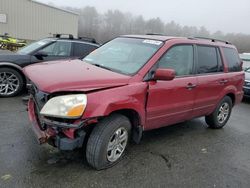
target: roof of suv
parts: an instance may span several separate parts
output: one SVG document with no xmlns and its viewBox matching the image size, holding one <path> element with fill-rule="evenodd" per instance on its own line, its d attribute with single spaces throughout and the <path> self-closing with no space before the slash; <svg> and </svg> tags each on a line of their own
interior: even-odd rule
<svg viewBox="0 0 250 188">
<path fill-rule="evenodd" d="M 49 39 L 56 40 L 64 40 L 65 42 L 65 40 L 69 41 L 73 41 L 78 42 L 85 43 L 96 46 L 100 46 L 100 44 L 96 42 L 95 43 L 87 40 L 79 39 L 75 38 L 73 39 L 65 38 L 61 38 L 49 37 Z"/>
<path fill-rule="evenodd" d="M 168 36 L 157 34 L 148 34 L 144 35 L 124 35 L 120 37 L 136 38 L 145 39 L 155 40 L 164 41 L 164 42 L 170 40 L 175 39 L 192 40 L 201 41 L 199 42 L 214 44 L 216 42 L 217 45 L 229 46 L 231 47 L 233 46 L 230 42 L 217 39 L 201 37 L 182 37 Z"/>
<path fill-rule="evenodd" d="M 56 40 L 63 40 L 74 41 L 87 43 L 92 45 L 99 46 L 99 42 L 98 44 L 94 38 L 82 37 L 74 38 L 73 35 L 69 34 L 53 34 L 53 37 L 48 37 L 49 39 Z"/>
<path fill-rule="evenodd" d="M 157 35 L 123 35 L 122 37 L 136 38 L 149 39 L 153 40 L 166 41 L 171 39 L 182 38 L 184 37 L 175 37 L 171 36 Z"/>
</svg>

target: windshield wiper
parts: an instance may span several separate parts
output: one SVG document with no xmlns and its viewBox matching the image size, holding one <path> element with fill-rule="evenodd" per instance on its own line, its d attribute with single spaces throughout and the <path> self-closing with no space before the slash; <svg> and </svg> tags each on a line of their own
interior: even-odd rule
<svg viewBox="0 0 250 188">
<path fill-rule="evenodd" d="M 95 63 L 91 63 L 91 62 L 84 59 L 82 60 L 85 61 L 85 62 L 95 66 L 98 67 L 108 70 L 114 72 L 119 73 L 124 75 L 128 75 L 128 74 L 122 71 L 108 67 L 104 66 L 100 64 Z"/>
<path fill-rule="evenodd" d="M 93 65 L 107 70 L 113 71 L 113 69 L 107 67 L 100 64 L 94 64 L 90 63 Z"/>
</svg>

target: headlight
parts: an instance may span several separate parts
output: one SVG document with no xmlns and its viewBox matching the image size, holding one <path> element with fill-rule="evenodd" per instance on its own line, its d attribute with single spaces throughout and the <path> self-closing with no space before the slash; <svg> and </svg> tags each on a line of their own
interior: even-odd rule
<svg viewBox="0 0 250 188">
<path fill-rule="evenodd" d="M 78 94 L 74 95 L 68 95 L 55 97 L 51 99 L 45 104 L 40 113 L 44 116 L 54 117 L 63 118 L 73 119 L 81 117 L 83 113 L 85 110 L 87 103 L 87 96 L 83 94 Z"/>
</svg>

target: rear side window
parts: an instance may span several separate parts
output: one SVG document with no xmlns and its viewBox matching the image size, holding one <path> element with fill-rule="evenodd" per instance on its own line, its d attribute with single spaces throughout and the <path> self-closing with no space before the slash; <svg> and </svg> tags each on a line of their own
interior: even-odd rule
<svg viewBox="0 0 250 188">
<path fill-rule="evenodd" d="M 231 48 L 223 48 L 223 50 L 226 60 L 228 64 L 228 68 L 229 72 L 241 71 L 242 70 L 241 66 L 241 62 L 239 58 L 239 56 L 236 50 Z"/>
<path fill-rule="evenodd" d="M 90 53 L 97 48 L 96 46 L 88 44 L 82 43 L 75 43 L 74 41 L 73 46 L 73 56 L 76 57 L 84 57 L 88 55 Z"/>
<path fill-rule="evenodd" d="M 198 61 L 197 70 L 198 74 L 208 73 L 212 73 L 219 72 L 223 71 L 221 57 L 219 52 L 217 48 L 216 47 L 206 46 L 197 46 L 197 51 Z"/>
</svg>

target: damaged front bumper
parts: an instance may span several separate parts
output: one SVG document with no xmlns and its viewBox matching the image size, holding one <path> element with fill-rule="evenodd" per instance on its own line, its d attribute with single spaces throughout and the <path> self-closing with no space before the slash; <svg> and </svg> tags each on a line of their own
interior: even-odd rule
<svg viewBox="0 0 250 188">
<path fill-rule="evenodd" d="M 33 131 L 34 132 L 37 139 L 39 143 L 39 144 L 43 144 L 47 142 L 49 137 L 51 136 L 46 132 L 41 130 L 41 129 L 38 123 L 37 118 L 35 114 L 35 104 L 33 100 L 31 98 L 28 102 L 28 111 L 29 119 L 31 123 Z"/>
<path fill-rule="evenodd" d="M 86 132 L 80 128 L 87 124 L 86 123 L 86 119 L 85 121 L 81 121 L 75 124 L 64 123 L 56 121 L 54 121 L 39 117 L 36 112 L 36 104 L 32 98 L 30 98 L 28 102 L 28 112 L 33 131 L 40 145 L 48 142 L 51 145 L 56 147 L 61 150 L 73 150 L 77 148 L 81 148 L 83 144 L 85 136 L 86 136 Z M 41 121 L 45 126 L 46 124 L 46 128 L 44 130 L 41 126 Z"/>
</svg>

